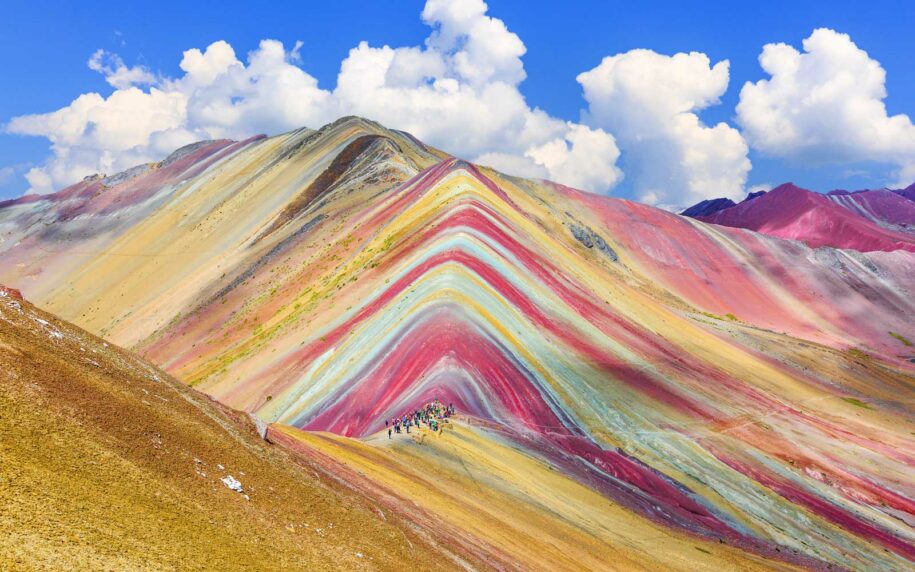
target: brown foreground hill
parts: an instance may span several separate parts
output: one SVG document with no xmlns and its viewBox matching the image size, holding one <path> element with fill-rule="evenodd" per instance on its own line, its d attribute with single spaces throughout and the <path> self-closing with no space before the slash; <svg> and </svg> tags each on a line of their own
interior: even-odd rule
<svg viewBox="0 0 915 572">
<path fill-rule="evenodd" d="M 16 292 L 0 287 L 0 544 L 0 569 L 310 569 L 392 569 L 403 561 L 426 562 L 445 570 L 463 563 L 415 527 L 378 508 L 283 449 L 261 440 L 252 420 L 187 387 L 141 359 L 44 312 L 19 298 Z M 230 476 L 241 484 L 241 492 L 229 488 Z"/>
</svg>

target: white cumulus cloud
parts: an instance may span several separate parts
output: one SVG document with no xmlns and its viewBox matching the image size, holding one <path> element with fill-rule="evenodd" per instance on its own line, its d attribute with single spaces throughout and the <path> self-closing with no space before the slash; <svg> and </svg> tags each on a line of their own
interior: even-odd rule
<svg viewBox="0 0 915 572">
<path fill-rule="evenodd" d="M 563 121 L 528 105 L 518 86 L 526 78 L 522 58 L 526 50 L 522 40 L 500 20 L 487 15 L 487 5 L 481 0 L 427 0 L 421 19 L 433 30 L 422 46 L 374 47 L 363 42 L 353 48 L 342 63 L 334 90 L 322 89 L 315 78 L 299 67 L 298 44 L 290 51 L 276 40 L 265 40 L 242 61 L 228 43 L 220 40 L 203 49 L 187 49 L 179 65 L 184 75 L 174 78 L 157 76 L 142 66 L 128 67 L 117 55 L 98 50 L 89 60 L 89 67 L 103 75 L 116 91 L 106 97 L 96 93 L 83 94 L 66 107 L 53 112 L 13 118 L 7 126 L 7 132 L 46 137 L 52 142 L 52 156 L 46 164 L 27 173 L 32 192 L 49 192 L 97 171 L 111 173 L 144 161 L 156 160 L 182 144 L 206 138 L 241 138 L 263 132 L 272 134 L 304 126 L 316 127 L 347 113 L 365 116 L 393 128 L 407 130 L 428 143 L 471 160 L 489 161 L 513 174 L 548 178 L 603 193 L 619 181 L 622 175 L 614 163 L 620 154 L 612 134 Z"/>
<path fill-rule="evenodd" d="M 612 136 L 600 129 L 592 129 L 586 126 L 569 122 L 567 133 L 540 145 L 529 148 L 523 155 L 495 152 L 484 153 L 476 158 L 476 162 L 499 170 L 506 173 L 522 173 L 531 178 L 547 178 L 580 189 L 593 189 L 612 188 L 623 179 L 623 172 L 615 165 L 621 154 Z"/>
<path fill-rule="evenodd" d="M 107 99 L 96 93 L 83 94 L 66 107 L 51 113 L 15 117 L 6 128 L 11 132 L 46 137 L 50 140 L 53 155 L 44 166 L 31 168 L 26 175 L 32 193 L 45 193 L 74 182 L 87 175 L 98 171 L 111 173 L 160 156 L 164 150 L 152 148 L 151 135 L 180 128 L 186 115 L 186 101 L 182 95 L 154 88 L 145 92 L 136 87 L 116 90 Z"/>
<path fill-rule="evenodd" d="M 712 65 L 708 57 L 701 53 L 679 53 L 669 57 L 643 48 L 604 58 L 598 66 L 577 76 L 589 108 L 583 113 L 587 123 L 606 129 L 614 135 L 627 158 L 627 167 L 633 174 L 633 184 L 642 201 L 657 204 L 688 204 L 708 198 L 721 197 L 741 197 L 751 163 L 747 157 L 748 146 L 739 132 L 724 122 L 707 127 L 696 113 L 719 102 L 729 83 L 729 62 L 725 60 Z"/>
<path fill-rule="evenodd" d="M 124 89 L 134 85 L 149 85 L 156 81 L 155 75 L 143 66 L 128 67 L 118 55 L 100 49 L 93 53 L 87 64 L 89 68 L 102 74 L 110 85 L 118 89 Z"/>
<path fill-rule="evenodd" d="M 363 115 L 392 128 L 409 131 L 422 140 L 451 153 L 520 176 L 546 178 L 594 192 L 608 192 L 622 181 L 621 160 L 637 198 L 669 209 L 716 197 L 742 198 L 750 168 L 749 145 L 762 153 L 804 164 L 877 162 L 892 166 L 896 184 L 909 185 L 915 178 L 915 128 L 908 116 L 887 114 L 884 69 L 846 35 L 827 29 L 815 30 L 803 43 L 803 52 L 784 44 L 766 44 L 758 61 L 770 78 L 744 84 L 737 109 L 739 131 L 727 123 L 705 124 L 698 114 L 719 103 L 729 84 L 729 61 L 712 62 L 706 54 L 694 52 L 664 55 L 643 48 L 613 55 L 577 77 L 587 104 L 579 122 L 564 121 L 528 104 L 520 88 L 525 76 L 525 43 L 499 19 L 490 15 L 484 0 L 427 0 L 420 17 L 431 31 L 421 46 L 393 46 L 358 43 L 341 63 L 334 88 L 324 87 L 301 66 L 300 41 L 290 49 L 277 40 L 264 40 L 250 53 L 239 55 L 225 40 L 184 51 L 177 78 L 159 74 L 141 65 L 129 66 L 118 55 L 99 49 L 87 60 L 88 67 L 102 75 L 113 90 L 108 94 L 84 93 L 57 111 L 14 117 L 4 127 L 6 132 L 48 138 L 52 156 L 26 173 L 30 192 L 49 193 L 95 172 L 114 173 L 139 163 L 157 160 L 184 144 L 209 138 L 243 138 L 260 133 L 274 134 L 304 126 L 317 127 L 346 114 Z"/>
<path fill-rule="evenodd" d="M 738 121 L 751 145 L 766 154 L 808 164 L 848 163 L 870 161 L 894 165 L 896 184 L 909 185 L 915 178 L 915 128 L 907 114 L 889 115 L 883 101 L 886 97 L 885 72 L 881 65 L 853 42 L 849 36 L 830 29 L 820 28 L 803 41 L 803 52 L 783 43 L 767 44 L 759 57 L 759 64 L 771 78 L 746 83 L 741 90 L 737 113 Z"/>
<path fill-rule="evenodd" d="M 622 172 L 614 166 L 620 155 L 620 151 L 616 145 L 614 139 L 601 129 L 592 129 L 586 126 L 569 123 L 569 130 L 566 135 L 529 150 L 524 155 L 546 169 L 551 177 L 577 188 L 610 188 L 622 179 Z"/>
</svg>

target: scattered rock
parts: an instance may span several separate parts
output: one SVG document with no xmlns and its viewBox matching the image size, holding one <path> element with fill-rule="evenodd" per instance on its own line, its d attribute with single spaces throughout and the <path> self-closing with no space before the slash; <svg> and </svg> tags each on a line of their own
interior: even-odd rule
<svg viewBox="0 0 915 572">
<path fill-rule="evenodd" d="M 23 297 L 20 291 L 16 289 L 7 287 L 0 285 L 0 298 L 10 298 L 19 301 L 23 301 Z"/>
<path fill-rule="evenodd" d="M 131 180 L 145 174 L 151 170 L 151 164 L 140 164 L 115 174 L 111 176 L 107 176 L 102 179 L 102 184 L 108 187 L 112 187 Z"/>
<path fill-rule="evenodd" d="M 244 493 L 244 489 L 241 483 L 231 475 L 228 475 L 220 480 L 230 489 L 236 492 Z"/>
<path fill-rule="evenodd" d="M 191 154 L 201 148 L 216 142 L 212 140 L 203 140 L 183 146 L 172 153 L 165 159 L 157 164 L 157 168 L 163 168 Z"/>
<path fill-rule="evenodd" d="M 579 226 L 578 224 L 571 224 L 570 229 L 574 237 L 585 246 L 590 249 L 595 247 L 609 258 L 612 262 L 618 262 L 619 258 L 617 254 L 606 242 L 601 236 L 588 227 Z"/>
<path fill-rule="evenodd" d="M 253 413 L 248 414 L 254 424 L 256 428 L 258 434 L 263 441 L 268 441 L 267 435 L 268 427 L 267 423 L 261 419 Z"/>
</svg>

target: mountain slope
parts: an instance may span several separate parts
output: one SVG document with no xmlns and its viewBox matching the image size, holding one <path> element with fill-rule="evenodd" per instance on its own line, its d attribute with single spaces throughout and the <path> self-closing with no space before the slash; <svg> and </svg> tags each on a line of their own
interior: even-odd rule
<svg viewBox="0 0 915 572">
<path fill-rule="evenodd" d="M 705 224 L 638 204 L 591 195 L 553 184 L 507 177 L 446 156 L 405 135 L 359 119 L 345 119 L 312 133 L 283 135 L 250 144 L 175 187 L 163 201 L 106 236 L 78 268 L 64 271 L 65 262 L 82 244 L 26 226 L 40 207 L 23 205 L 0 209 L 9 236 L 0 277 L 40 296 L 41 303 L 137 351 L 184 381 L 228 404 L 274 423 L 289 442 L 336 457 L 339 470 L 362 471 L 367 487 L 422 505 L 422 498 L 387 465 L 406 453 L 394 447 L 392 460 L 370 453 L 386 421 L 437 397 L 457 406 L 462 415 L 446 438 L 473 444 L 461 458 L 492 483 L 506 450 L 596 494 L 632 519 L 620 529 L 614 557 L 638 560 L 646 530 L 659 526 L 674 538 L 694 537 L 702 548 L 675 566 L 694 569 L 716 543 L 740 550 L 748 564 L 905 568 L 913 558 L 913 439 L 911 351 L 915 255 L 903 250 L 867 253 L 818 249 L 733 228 Z M 472 519 L 440 517 L 486 554 L 518 554 L 520 519 L 500 518 L 510 532 L 492 534 Z M 518 515 L 518 501 L 532 514 L 585 514 L 594 501 L 583 492 L 547 501 L 528 494 L 520 502 L 497 489 L 489 498 L 495 510 Z M 575 525 L 604 540 L 581 547 L 588 559 L 608 550 L 603 525 L 584 517 Z M 417 464 L 450 476 L 439 455 L 419 449 Z M 539 539 L 559 546 L 562 527 L 557 519 Z M 343 437 L 317 440 L 296 430 L 330 431 Z M 73 222 L 59 219 L 51 225 L 63 233 Z M 56 208 L 50 204 L 41 215 L 52 221 Z"/>
<path fill-rule="evenodd" d="M 915 183 L 903 189 L 891 191 L 897 194 L 908 200 L 915 201 Z"/>
<path fill-rule="evenodd" d="M 876 223 L 879 217 L 891 216 L 886 213 L 893 208 L 891 203 L 900 202 L 903 207 L 908 207 L 907 201 L 897 196 L 861 203 L 843 196 L 828 197 L 786 183 L 756 198 L 710 214 L 697 216 L 698 220 L 721 225 L 752 230 L 776 237 L 799 240 L 814 248 L 826 246 L 836 248 L 851 249 L 865 252 L 903 250 L 915 252 L 915 238 L 910 234 L 892 229 L 884 228 Z M 897 216 L 907 217 L 909 213 L 898 211 Z"/>
<path fill-rule="evenodd" d="M 503 439 L 497 426 L 486 426 L 471 418 L 461 417 L 440 436 L 425 430 L 414 430 L 410 438 L 387 439 L 383 434 L 359 441 L 327 433 L 304 432 L 287 426 L 272 425 L 270 437 L 345 478 L 367 496 L 384 499 L 385 507 L 446 533 L 452 542 L 470 552 L 486 553 L 486 561 L 496 568 L 538 570 L 651 570 L 794 569 L 779 558 L 758 557 L 721 541 L 699 538 L 637 516 L 594 490 L 554 469 L 546 460 L 517 449 L 510 440 Z"/>
<path fill-rule="evenodd" d="M 737 204 L 727 198 L 718 198 L 716 199 L 710 199 L 701 201 L 681 212 L 681 215 L 695 218 L 701 216 L 708 216 L 717 212 L 731 207 Z"/>
<path fill-rule="evenodd" d="M 891 225 L 891 229 L 902 230 L 915 229 L 915 200 L 906 198 L 903 194 L 883 189 L 858 191 L 852 193 L 837 191 L 832 191 L 826 195 L 828 199 L 845 208 L 877 224 Z"/>
<path fill-rule="evenodd" d="M 218 405 L 143 361 L 20 300 L 13 291 L 0 287 L 0 508 L 0 569 L 99 569 L 270 569 L 395 568 L 406 558 L 436 559 L 446 569 L 457 564 L 400 520 L 384 521 L 373 506 L 278 447 L 262 442 L 247 416 Z M 231 491 L 223 481 L 231 476 L 240 482 L 244 492 Z"/>
</svg>

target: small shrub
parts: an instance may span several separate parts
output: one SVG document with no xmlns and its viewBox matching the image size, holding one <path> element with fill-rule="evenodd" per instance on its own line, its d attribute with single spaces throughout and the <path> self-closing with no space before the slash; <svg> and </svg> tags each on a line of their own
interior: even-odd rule
<svg viewBox="0 0 915 572">
<path fill-rule="evenodd" d="M 889 335 L 895 338 L 908 347 L 912 347 L 913 343 L 902 335 L 892 331 L 888 331 Z"/>
<path fill-rule="evenodd" d="M 855 358 L 862 359 L 869 359 L 869 355 L 863 351 L 857 348 L 851 348 L 847 350 L 848 354 Z"/>
<path fill-rule="evenodd" d="M 862 401 L 852 397 L 843 397 L 842 399 L 847 402 L 851 404 L 861 408 L 870 409 L 870 406 L 866 403 Z"/>
</svg>

